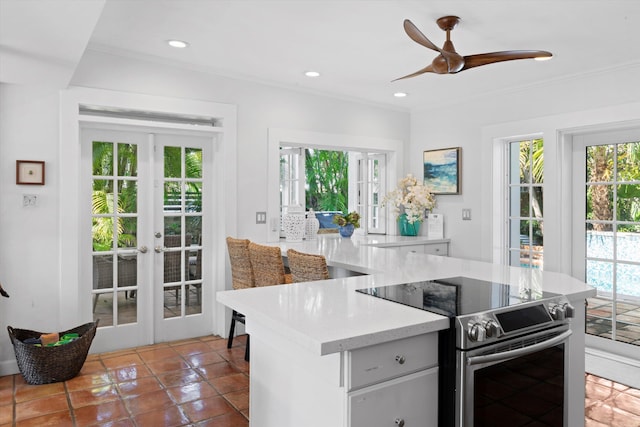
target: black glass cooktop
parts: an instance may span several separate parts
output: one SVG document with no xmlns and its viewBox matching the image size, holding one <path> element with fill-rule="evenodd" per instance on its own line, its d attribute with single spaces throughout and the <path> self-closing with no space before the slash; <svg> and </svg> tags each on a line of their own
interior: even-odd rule
<svg viewBox="0 0 640 427">
<path fill-rule="evenodd" d="M 356 290 L 358 292 L 432 312 L 450 317 L 477 313 L 512 306 L 526 302 L 539 300 L 556 296 L 557 294 L 520 288 L 506 284 L 474 279 L 466 277 L 454 277 L 427 281 L 370 288 Z"/>
</svg>

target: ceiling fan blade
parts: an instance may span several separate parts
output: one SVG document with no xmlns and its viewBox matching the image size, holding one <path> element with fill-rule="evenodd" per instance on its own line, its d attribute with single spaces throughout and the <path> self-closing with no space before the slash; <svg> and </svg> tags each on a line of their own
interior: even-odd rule
<svg viewBox="0 0 640 427">
<path fill-rule="evenodd" d="M 438 52 L 443 53 L 442 49 L 437 46 L 428 39 L 410 20 L 406 19 L 404 21 L 404 27 L 405 31 L 410 38 L 417 43 L 423 46 Z"/>
<path fill-rule="evenodd" d="M 464 66 L 460 71 L 479 66 L 481 66 L 499 62 L 522 59 L 541 58 L 550 58 L 553 56 L 550 52 L 537 50 L 519 50 L 515 51 L 504 51 L 464 56 Z"/>
<path fill-rule="evenodd" d="M 411 74 L 392 80 L 392 82 L 413 77 L 429 72 L 435 72 L 432 66 L 432 64 L 429 64 L 428 66 Z"/>
</svg>

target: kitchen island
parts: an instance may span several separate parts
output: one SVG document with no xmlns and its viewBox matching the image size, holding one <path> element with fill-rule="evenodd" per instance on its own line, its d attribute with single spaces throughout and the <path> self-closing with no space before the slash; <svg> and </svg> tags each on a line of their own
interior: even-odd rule
<svg viewBox="0 0 640 427">
<path fill-rule="evenodd" d="M 299 284 L 219 292 L 217 298 L 219 302 L 246 315 L 246 330 L 251 336 L 250 418 L 252 427 L 277 426 L 310 426 L 437 425 L 437 332 L 449 327 L 449 318 L 355 292 L 358 289 L 460 276 L 508 284 L 523 289 L 567 295 L 576 310 L 571 324 L 572 334 L 568 351 L 571 358 L 566 377 L 570 426 L 579 426 L 584 424 L 584 299 L 596 293 L 590 286 L 566 275 L 400 250 L 396 247 L 377 247 L 380 243 L 365 238 L 345 239 L 335 235 L 324 235 L 315 240 L 298 243 L 279 243 L 284 255 L 289 247 L 303 252 L 325 255 L 330 266 L 355 272 L 361 275 Z M 392 355 L 403 363 L 387 364 L 376 359 Z M 392 244 L 394 237 L 389 235 L 382 244 Z M 406 244 L 419 242 L 398 238 Z"/>
</svg>

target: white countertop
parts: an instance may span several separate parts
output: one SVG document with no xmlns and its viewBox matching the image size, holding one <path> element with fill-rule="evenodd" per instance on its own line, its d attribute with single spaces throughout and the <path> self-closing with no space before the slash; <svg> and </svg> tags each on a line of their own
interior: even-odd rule
<svg viewBox="0 0 640 427">
<path fill-rule="evenodd" d="M 257 322 L 316 354 L 323 355 L 435 331 L 448 327 L 449 320 L 442 316 L 355 292 L 355 289 L 458 276 L 463 276 L 513 285 L 525 289 L 563 294 L 574 302 L 595 295 L 595 290 L 583 282 L 564 274 L 506 266 L 469 260 L 416 253 L 402 253 L 396 249 L 376 247 L 370 245 L 396 246 L 400 244 L 421 244 L 426 238 L 393 236 L 354 236 L 350 239 L 332 235 L 319 235 L 318 239 L 299 243 L 272 243 L 281 247 L 284 255 L 289 247 L 305 253 L 324 254 L 329 265 L 367 274 L 363 276 L 341 278 L 322 281 L 218 292 L 217 301 L 246 315 L 248 322 Z"/>
</svg>

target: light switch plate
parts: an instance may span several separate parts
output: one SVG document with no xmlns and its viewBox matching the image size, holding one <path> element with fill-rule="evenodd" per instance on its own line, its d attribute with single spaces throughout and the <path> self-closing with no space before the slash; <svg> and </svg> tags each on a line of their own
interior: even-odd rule
<svg viewBox="0 0 640 427">
<path fill-rule="evenodd" d="M 465 220 L 471 220 L 471 209 L 462 209 L 462 219 Z"/>
<path fill-rule="evenodd" d="M 28 207 L 37 206 L 37 195 L 29 194 L 23 194 L 23 207 Z"/>
<path fill-rule="evenodd" d="M 266 224 L 267 217 L 266 212 L 256 212 L 256 224 Z"/>
</svg>

